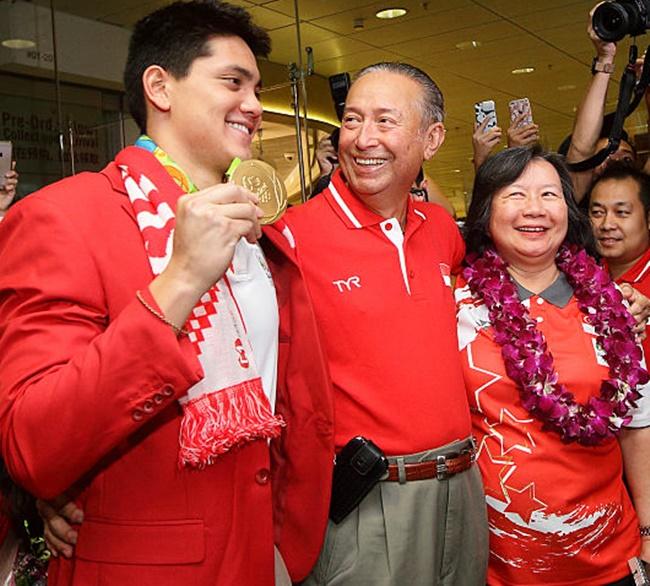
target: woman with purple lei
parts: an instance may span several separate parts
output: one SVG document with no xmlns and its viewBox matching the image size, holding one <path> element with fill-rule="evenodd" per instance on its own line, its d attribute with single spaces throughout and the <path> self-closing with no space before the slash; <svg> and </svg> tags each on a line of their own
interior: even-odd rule
<svg viewBox="0 0 650 586">
<path fill-rule="evenodd" d="M 634 585 L 630 564 L 637 558 L 650 561 L 650 420 L 649 378 L 634 331 L 635 324 L 616 286 L 591 254 L 594 249 L 590 225 L 575 204 L 570 177 L 561 158 L 536 148 L 514 148 L 492 156 L 478 171 L 465 229 L 468 258 L 456 290 L 459 343 L 463 358 L 465 379 L 478 446 L 477 460 L 484 478 L 490 528 L 489 585 Z M 624 471 L 629 489 L 622 483 Z"/>
</svg>

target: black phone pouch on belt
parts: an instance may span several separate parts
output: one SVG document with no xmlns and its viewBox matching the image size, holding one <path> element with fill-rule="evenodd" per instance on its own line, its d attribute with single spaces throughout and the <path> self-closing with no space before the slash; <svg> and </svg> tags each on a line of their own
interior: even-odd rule
<svg viewBox="0 0 650 586">
<path fill-rule="evenodd" d="M 334 523 L 338 524 L 359 505 L 362 500 L 385 474 L 388 468 L 388 462 L 381 449 L 371 441 L 361 436 L 357 436 L 348 442 L 337 456 L 333 474 L 333 482 L 329 516 Z"/>
</svg>

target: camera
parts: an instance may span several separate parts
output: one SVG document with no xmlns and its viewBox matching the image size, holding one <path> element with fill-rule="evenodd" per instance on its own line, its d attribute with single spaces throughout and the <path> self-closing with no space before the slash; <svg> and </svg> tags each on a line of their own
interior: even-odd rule
<svg viewBox="0 0 650 586">
<path fill-rule="evenodd" d="M 643 35 L 650 26 L 650 0 L 612 0 L 602 4 L 595 10 L 592 20 L 592 24 L 594 31 L 599 38 L 607 42 L 618 42 L 627 35 L 632 36 Z"/>
<path fill-rule="evenodd" d="M 332 100 L 333 100 L 338 120 L 341 121 L 347 95 L 350 85 L 350 75 L 346 72 L 330 76 L 328 78 Z"/>
</svg>

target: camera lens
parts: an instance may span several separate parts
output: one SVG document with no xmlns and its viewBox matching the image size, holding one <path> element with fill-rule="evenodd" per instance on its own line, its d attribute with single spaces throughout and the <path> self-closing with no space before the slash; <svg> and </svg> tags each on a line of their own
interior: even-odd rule
<svg viewBox="0 0 650 586">
<path fill-rule="evenodd" d="M 615 42 L 620 40 L 630 33 L 630 16 L 625 6 L 615 2 L 607 2 L 600 5 L 593 14 L 592 25 L 595 32 L 600 39 L 607 42 Z"/>
<path fill-rule="evenodd" d="M 612 0 L 599 6 L 593 14 L 592 25 L 598 37 L 607 42 L 618 41 L 627 35 L 632 36 L 643 35 L 650 26 L 648 19 L 650 0 Z"/>
</svg>

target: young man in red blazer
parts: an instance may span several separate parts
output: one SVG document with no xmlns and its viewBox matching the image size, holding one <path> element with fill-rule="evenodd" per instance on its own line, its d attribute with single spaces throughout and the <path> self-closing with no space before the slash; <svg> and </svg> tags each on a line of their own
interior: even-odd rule
<svg viewBox="0 0 650 586">
<path fill-rule="evenodd" d="M 261 213 L 251 192 L 222 181 L 232 159 L 250 157 L 252 139 L 261 122 L 257 57 L 269 54 L 270 40 L 243 9 L 212 1 L 169 4 L 140 21 L 134 29 L 125 74 L 126 98 L 143 135 L 99 173 L 83 173 L 48 186 L 12 207 L 0 228 L 0 425 L 2 456 L 14 480 L 39 498 L 71 497 L 84 512 L 73 558 L 58 557 L 50 563 L 50 585 L 270 585 L 275 582 L 268 439 L 277 435 L 283 423 L 273 415 L 275 364 L 277 357 L 277 309 L 274 290 L 257 243 Z M 270 348 L 261 358 L 256 350 Z"/>
</svg>

